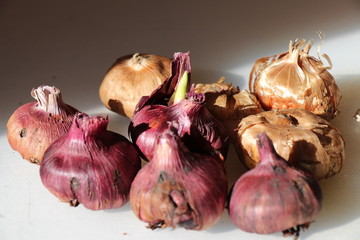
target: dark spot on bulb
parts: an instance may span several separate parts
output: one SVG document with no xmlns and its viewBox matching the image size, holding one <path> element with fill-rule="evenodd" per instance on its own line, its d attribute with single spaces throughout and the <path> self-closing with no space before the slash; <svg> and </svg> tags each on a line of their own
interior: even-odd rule
<svg viewBox="0 0 360 240">
<path fill-rule="evenodd" d="M 184 172 L 187 173 L 191 171 L 191 169 L 190 168 L 185 166 L 184 168 Z"/>
<path fill-rule="evenodd" d="M 167 75 L 167 70 L 168 72 L 167 66 L 165 66 L 165 65 L 162 61 L 158 61 L 157 63 L 158 65 L 158 69 L 162 76 L 163 75 Z M 149 56 L 145 56 L 146 58 Z"/>
<path fill-rule="evenodd" d="M 124 108 L 122 103 L 118 100 L 114 99 L 109 99 L 108 101 L 108 105 L 111 110 L 119 113 L 123 113 L 124 112 Z"/>
<path fill-rule="evenodd" d="M 327 145 L 331 145 L 332 141 L 332 138 L 327 135 L 323 133 L 318 133 L 320 132 L 313 131 L 319 139 L 320 141 L 321 142 Z"/>
<path fill-rule="evenodd" d="M 74 199 L 71 199 L 69 202 L 70 206 L 75 207 L 76 207 L 81 203 L 77 200 L 76 196 L 75 191 L 76 193 L 76 189 L 80 187 L 80 183 L 79 183 L 77 178 L 74 177 L 70 179 L 70 185 L 71 191 L 74 197 Z"/>
<path fill-rule="evenodd" d="M 90 199 L 92 199 L 94 194 L 93 193 L 91 190 L 87 190 L 89 191 L 87 192 Z"/>
<path fill-rule="evenodd" d="M 299 183 L 297 181 L 293 180 L 293 185 L 298 192 L 302 195 L 303 195 L 303 190 L 301 185 L 299 185 Z"/>
<path fill-rule="evenodd" d="M 22 138 L 26 136 L 26 128 L 23 128 L 20 133 L 20 137 Z"/>
<path fill-rule="evenodd" d="M 90 199 L 92 198 L 94 194 L 93 194 L 90 181 L 88 181 L 87 192 L 88 195 Z"/>
<path fill-rule="evenodd" d="M 118 170 L 115 170 L 114 173 L 115 173 L 114 177 L 115 175 L 114 179 L 114 183 L 118 182 L 120 179 L 120 174 Z"/>
<path fill-rule="evenodd" d="M 294 126 L 298 126 L 299 124 L 298 120 L 294 117 L 290 115 L 288 115 L 288 116 L 290 120 L 292 125 Z"/>
<path fill-rule="evenodd" d="M 282 174 L 286 173 L 286 171 L 283 167 L 278 165 L 275 165 L 272 167 L 275 173 L 278 174 Z"/>
<path fill-rule="evenodd" d="M 76 190 L 80 185 L 77 178 L 73 177 L 74 178 L 71 178 L 70 182 L 70 186 L 72 190 Z"/>
<path fill-rule="evenodd" d="M 167 178 L 167 173 L 163 171 L 161 171 L 159 176 L 158 181 L 160 183 L 164 182 Z"/>
<path fill-rule="evenodd" d="M 316 160 L 317 158 L 316 156 L 317 148 L 315 145 L 305 140 L 301 140 L 293 142 L 293 146 L 292 151 L 289 156 L 289 163 L 290 163 L 295 167 L 311 174 L 314 174 L 314 170 L 317 166 L 316 165 L 322 164 L 320 161 Z"/>
<path fill-rule="evenodd" d="M 287 119 L 289 121 L 288 123 L 293 126 L 298 126 L 299 124 L 299 123 L 296 117 L 292 116 L 293 115 L 281 113 L 280 115 Z"/>
</svg>

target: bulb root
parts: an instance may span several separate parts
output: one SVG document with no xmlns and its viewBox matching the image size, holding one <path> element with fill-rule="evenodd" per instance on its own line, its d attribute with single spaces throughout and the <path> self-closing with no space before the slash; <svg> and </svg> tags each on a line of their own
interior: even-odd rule
<svg viewBox="0 0 360 240">
<path fill-rule="evenodd" d="M 305 230 L 309 228 L 309 227 L 312 222 L 308 222 L 306 223 L 297 225 L 297 226 L 287 229 L 283 231 L 282 232 L 284 237 L 290 236 L 294 236 L 293 240 L 298 240 L 299 236 L 300 236 L 300 232 L 301 230 Z"/>
<path fill-rule="evenodd" d="M 153 223 L 149 223 L 146 227 L 152 230 L 154 230 L 158 228 L 165 228 L 166 226 L 165 222 L 163 220 Z"/>
</svg>

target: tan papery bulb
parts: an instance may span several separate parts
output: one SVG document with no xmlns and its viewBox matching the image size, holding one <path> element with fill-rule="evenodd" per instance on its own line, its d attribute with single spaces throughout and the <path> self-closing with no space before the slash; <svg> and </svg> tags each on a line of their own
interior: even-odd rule
<svg viewBox="0 0 360 240">
<path fill-rule="evenodd" d="M 136 53 L 131 55 L 127 55 L 119 58 L 110 68 L 105 75 L 101 83 L 99 90 L 99 95 L 102 102 L 106 107 L 112 111 L 131 118 L 134 112 L 136 105 L 142 96 L 147 96 L 149 95 L 170 76 L 171 68 L 171 59 L 169 58 L 152 54 L 142 54 Z"/>
<path fill-rule="evenodd" d="M 333 77 L 328 70 L 332 68 L 331 61 L 327 55 L 323 53 L 323 57 L 328 60 L 330 66 L 325 66 L 321 60 L 309 55 L 309 53 L 312 43 L 311 41 L 307 42 L 303 39 L 290 43 L 288 52 L 258 59 L 255 63 L 250 74 L 249 87 L 250 91 L 254 93 L 262 105 L 265 110 L 278 109 L 292 109 L 299 108 L 307 110 L 316 114 L 328 120 L 334 118 L 338 112 L 338 108 L 341 95 Z"/>
</svg>

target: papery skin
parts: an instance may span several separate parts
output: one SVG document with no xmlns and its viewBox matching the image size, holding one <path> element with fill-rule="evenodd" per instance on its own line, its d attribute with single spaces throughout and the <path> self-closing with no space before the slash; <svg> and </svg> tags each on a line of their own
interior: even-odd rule
<svg viewBox="0 0 360 240">
<path fill-rule="evenodd" d="M 62 201 L 68 202 L 73 206 L 77 206 L 80 202 L 87 208 L 94 210 L 118 208 L 124 205 L 128 200 L 128 195 L 132 181 L 142 165 L 135 147 L 123 136 L 114 132 L 106 130 L 108 123 L 108 119 L 99 116 L 95 117 L 90 117 L 82 113 L 76 115 L 72 126 L 68 133 L 56 140 L 45 152 L 43 161 L 40 167 L 40 174 L 42 182 L 49 191 Z"/>
<path fill-rule="evenodd" d="M 235 144 L 240 160 L 243 161 L 248 168 L 252 168 L 256 166 L 260 159 L 256 143 L 257 135 L 265 131 L 274 144 L 275 149 L 280 156 L 289 162 L 289 164 L 305 171 L 311 174 L 318 180 L 331 177 L 340 172 L 345 158 L 345 141 L 339 130 L 329 122 L 318 116 L 312 113 L 302 109 L 283 109 L 268 111 L 249 116 L 243 119 L 238 126 L 237 137 Z"/>
<path fill-rule="evenodd" d="M 197 94 L 192 89 L 188 91 L 185 98 L 176 103 L 171 101 L 172 96 L 177 89 L 184 74 L 187 74 L 187 87 L 191 79 L 191 74 L 190 53 L 175 52 L 171 66 L 172 68 L 171 76 L 149 96 L 143 96 L 137 105 L 134 115 L 129 125 L 129 134 L 133 142 L 137 147 L 142 157 L 146 160 L 151 160 L 153 155 L 155 140 L 158 135 L 168 128 L 168 122 L 177 122 L 179 134 L 185 142 L 187 147 L 197 152 L 218 155 L 221 159 L 225 160 L 227 153 L 229 141 L 226 130 L 223 125 L 214 118 L 204 105 L 205 97 L 202 93 Z"/>
<path fill-rule="evenodd" d="M 25 104 L 16 109 L 7 122 L 7 136 L 10 146 L 16 151 L 20 153 L 22 157 L 32 163 L 39 164 L 41 163 L 44 153 L 51 143 L 64 134 L 69 130 L 74 116 L 78 111 L 77 109 L 63 102 L 60 90 L 54 87 L 46 86 L 40 86 L 37 88 L 32 90 L 31 94 L 37 101 Z"/>
<path fill-rule="evenodd" d="M 226 78 L 221 78 L 216 82 L 207 84 L 201 83 L 196 83 L 194 90 L 197 93 L 205 93 L 205 103 L 206 107 L 213 116 L 222 123 L 223 126 L 227 129 L 228 133 L 232 140 L 235 136 L 236 132 L 236 128 L 241 120 L 245 117 L 251 115 L 256 114 L 263 111 L 261 106 L 255 96 L 246 90 L 241 90 L 237 87 L 235 87 L 228 83 L 224 82 Z"/>
<path fill-rule="evenodd" d="M 338 114 L 338 109 L 341 98 L 341 93 L 333 77 L 328 71 L 331 67 L 325 67 L 322 61 L 309 55 L 309 51 L 311 47 L 311 41 L 304 46 L 306 40 L 302 39 L 294 43 L 290 42 L 289 51 L 281 54 L 262 58 L 256 61 L 250 74 L 249 87 L 250 91 L 254 93 L 265 110 L 278 109 L 294 109 L 299 108 L 307 110 L 316 114 L 329 121 Z"/>
<path fill-rule="evenodd" d="M 148 223 L 150 228 L 181 227 L 194 230 L 203 230 L 215 224 L 220 217 L 223 211 L 226 199 L 227 191 L 227 181 L 223 164 L 217 157 L 189 152 L 178 138 L 174 135 L 162 134 L 157 143 L 153 159 L 140 170 L 132 185 L 130 193 L 130 199 L 131 207 L 136 216 L 141 220 Z"/>
<path fill-rule="evenodd" d="M 169 77 L 157 88 L 148 96 L 143 96 L 139 101 L 136 106 L 134 114 L 141 110 L 143 107 L 151 105 L 168 105 L 169 101 L 173 94 L 175 92 L 182 77 L 186 72 L 189 85 L 191 81 L 191 71 L 190 56 L 190 52 L 175 52 L 173 59 L 171 62 L 171 73 Z"/>
<path fill-rule="evenodd" d="M 106 73 L 99 88 L 99 95 L 102 102 L 106 107 L 112 111 L 120 114 L 129 118 L 132 117 L 136 106 L 141 97 L 149 95 L 169 77 L 171 72 L 171 59 L 166 57 L 160 56 L 154 54 L 134 53 L 136 54 L 126 55 L 119 58 L 115 62 Z"/>
<path fill-rule="evenodd" d="M 264 132 L 258 137 L 258 146 L 261 160 L 259 164 L 253 169 L 242 175 L 237 181 L 234 186 L 230 197 L 229 208 L 230 217 L 233 223 L 243 231 L 262 234 L 267 234 L 284 231 L 300 225 L 311 223 L 321 210 L 322 194 L 319 184 L 309 175 L 288 166 L 287 162 L 277 155 L 271 141 Z"/>
<path fill-rule="evenodd" d="M 148 160 L 152 160 L 154 148 L 158 135 L 167 129 L 169 121 L 176 121 L 180 126 L 180 130 L 179 134 L 183 139 L 187 147 L 196 152 L 213 154 L 219 156 L 222 160 L 226 159 L 228 148 L 228 139 L 226 130 L 211 114 L 206 108 L 204 104 L 204 95 L 192 92 L 188 94 L 188 99 L 185 99 L 176 104 L 168 106 L 158 105 L 148 105 L 144 107 L 138 112 L 133 117 L 129 127 L 129 131 L 132 140 L 141 152 L 143 157 Z"/>
</svg>

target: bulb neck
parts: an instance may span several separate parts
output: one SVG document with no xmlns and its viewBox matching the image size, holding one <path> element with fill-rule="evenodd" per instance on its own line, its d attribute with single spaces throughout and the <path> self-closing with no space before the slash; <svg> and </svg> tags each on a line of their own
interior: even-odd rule
<svg viewBox="0 0 360 240">
<path fill-rule="evenodd" d="M 74 118 L 73 123 L 69 131 L 68 135 L 71 140 L 78 141 L 85 141 L 86 139 L 93 138 L 98 138 L 99 135 L 107 130 L 108 121 L 108 117 L 105 118 L 101 116 L 97 116 L 91 117 L 84 113 L 77 113 Z"/>
<path fill-rule="evenodd" d="M 129 60 L 129 65 L 136 71 L 140 71 L 145 68 L 148 64 L 147 58 L 142 55 L 139 53 L 135 53 Z"/>
<path fill-rule="evenodd" d="M 278 160 L 282 158 L 277 154 L 277 153 L 275 149 L 272 140 L 267 136 L 268 135 L 264 132 L 260 134 L 257 139 L 257 145 L 260 157 L 260 164 L 270 164 L 275 165 L 280 163 L 282 162 Z"/>
<path fill-rule="evenodd" d="M 157 142 L 153 158 L 151 162 L 161 169 L 173 169 L 171 170 L 182 168 L 183 160 L 182 161 L 182 157 L 180 154 L 180 150 L 179 141 L 177 141 L 176 137 L 172 135 L 168 134 L 164 134 L 159 137 L 159 138 Z"/>
<path fill-rule="evenodd" d="M 45 86 L 41 86 L 31 91 L 31 96 L 37 100 L 37 102 L 36 107 L 41 110 L 48 113 L 53 117 L 56 118 L 62 116 L 65 112 L 66 104 L 63 102 L 62 97 L 60 90 L 55 87 Z"/>
<path fill-rule="evenodd" d="M 298 62 L 299 55 L 300 51 L 301 50 L 297 48 L 293 50 L 290 54 L 289 61 L 295 64 L 296 63 Z"/>
</svg>

